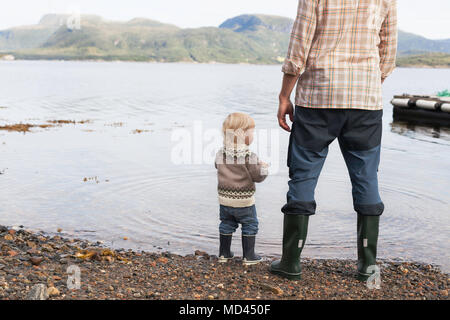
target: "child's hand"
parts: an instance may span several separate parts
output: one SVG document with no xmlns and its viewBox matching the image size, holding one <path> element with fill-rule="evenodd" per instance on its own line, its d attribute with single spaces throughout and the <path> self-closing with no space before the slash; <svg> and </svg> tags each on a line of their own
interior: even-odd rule
<svg viewBox="0 0 450 320">
<path fill-rule="evenodd" d="M 261 167 L 261 175 L 266 176 L 270 175 L 269 174 L 269 168 L 270 164 L 266 163 L 261 161 L 260 163 Z"/>
</svg>

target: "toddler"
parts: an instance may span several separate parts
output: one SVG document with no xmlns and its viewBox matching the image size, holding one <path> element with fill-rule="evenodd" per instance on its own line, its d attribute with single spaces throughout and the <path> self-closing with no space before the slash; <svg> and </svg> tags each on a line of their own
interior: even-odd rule
<svg viewBox="0 0 450 320">
<path fill-rule="evenodd" d="M 217 154 L 215 164 L 218 174 L 218 190 L 220 209 L 220 224 L 219 229 L 220 235 L 219 262 L 226 262 L 233 257 L 233 253 L 230 251 L 232 236 L 241 223 L 242 233 L 243 263 L 247 265 L 257 264 L 261 261 L 261 257 L 255 254 L 255 240 L 258 229 L 258 222 L 255 205 L 255 182 L 262 182 L 268 174 L 268 165 L 260 161 L 255 153 L 249 152 L 249 146 L 253 141 L 255 122 L 249 115 L 241 113 L 233 113 L 226 118 L 223 124 L 224 146 Z"/>
</svg>

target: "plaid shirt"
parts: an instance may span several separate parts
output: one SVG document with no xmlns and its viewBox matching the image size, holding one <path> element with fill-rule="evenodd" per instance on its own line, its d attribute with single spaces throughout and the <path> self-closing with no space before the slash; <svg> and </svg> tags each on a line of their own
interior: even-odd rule
<svg viewBox="0 0 450 320">
<path fill-rule="evenodd" d="M 395 67 L 397 46 L 397 11 L 396 0 L 299 0 L 298 14 L 294 24 L 287 56 L 282 69 L 285 74 L 300 75 L 297 86 L 295 105 L 313 108 L 348 108 L 372 110 L 378 110 L 383 108 L 382 98 L 381 81 L 391 74 Z"/>
</svg>

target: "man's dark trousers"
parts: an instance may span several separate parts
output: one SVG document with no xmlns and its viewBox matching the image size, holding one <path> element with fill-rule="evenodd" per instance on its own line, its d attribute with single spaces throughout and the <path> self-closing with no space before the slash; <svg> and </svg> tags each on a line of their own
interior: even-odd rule
<svg viewBox="0 0 450 320">
<path fill-rule="evenodd" d="M 288 161 L 290 179 L 286 205 L 282 208 L 282 212 L 289 215 L 315 215 L 316 205 L 314 194 L 318 179 L 326 158 L 329 144 L 337 138 L 349 172 L 352 184 L 352 191 L 354 208 L 357 213 L 364 216 L 380 216 L 384 210 L 384 206 L 379 194 L 378 185 L 378 168 L 380 160 L 380 148 L 382 132 L 382 110 L 338 109 L 331 109 L 305 108 L 297 106 L 295 110 L 294 121 L 289 144 Z"/>
</svg>

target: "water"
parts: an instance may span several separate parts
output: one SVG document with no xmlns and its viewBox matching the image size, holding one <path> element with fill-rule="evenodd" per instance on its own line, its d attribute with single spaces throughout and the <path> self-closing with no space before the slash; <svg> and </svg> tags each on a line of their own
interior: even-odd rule
<svg viewBox="0 0 450 320">
<path fill-rule="evenodd" d="M 0 125 L 19 123 L 42 124 L 49 120 L 91 120 L 85 124 L 69 124 L 47 129 L 36 128 L 25 134 L 0 130 L 0 225 L 23 225 L 30 229 L 54 233 L 60 227 L 65 235 L 103 241 L 111 246 L 155 251 L 164 250 L 184 254 L 200 249 L 213 253 L 217 252 L 218 212 L 215 170 L 213 164 L 175 165 L 170 156 L 175 143 L 170 140 L 174 129 L 193 131 L 194 124 L 201 120 L 204 130 L 219 128 L 226 114 L 233 111 L 243 111 L 253 115 L 259 129 L 276 129 L 277 96 L 282 75 L 278 66 L 116 63 L 72 62 L 0 62 Z M 403 93 L 430 94 L 450 87 L 450 70 L 397 69 L 384 85 L 385 111 L 380 186 L 386 209 L 381 221 L 379 256 L 386 259 L 409 260 L 438 264 L 449 271 L 450 181 L 450 132 L 449 128 L 425 127 L 408 123 L 392 123 L 392 108 L 389 103 L 393 95 Z M 318 213 L 311 220 L 305 256 L 325 258 L 356 258 L 356 217 L 352 207 L 350 182 L 337 144 L 333 143 L 317 188 Z M 282 219 L 280 208 L 284 203 L 287 187 L 286 150 L 288 134 L 279 131 L 279 159 L 273 165 L 281 168 L 257 188 L 257 208 L 260 221 L 258 251 L 267 255 L 279 255 L 281 251 Z M 233 244 L 234 252 L 241 253 L 238 234 Z"/>
</svg>

